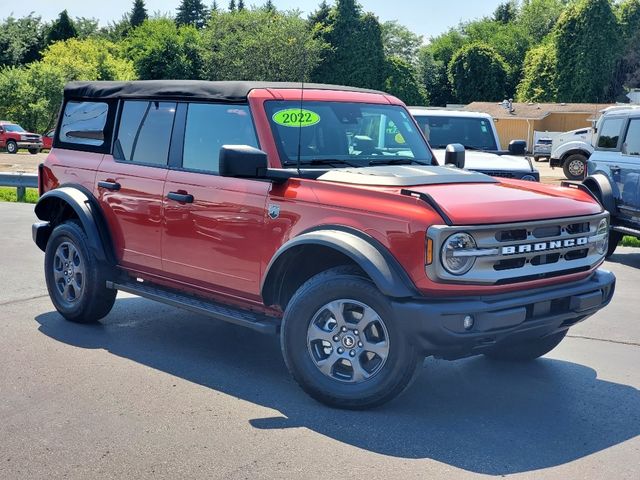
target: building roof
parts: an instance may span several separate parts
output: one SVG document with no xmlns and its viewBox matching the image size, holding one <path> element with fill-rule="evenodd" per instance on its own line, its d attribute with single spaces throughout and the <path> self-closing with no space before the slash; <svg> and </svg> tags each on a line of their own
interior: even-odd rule
<svg viewBox="0 0 640 480">
<path fill-rule="evenodd" d="M 64 91 L 65 99 L 97 99 L 142 98 L 200 99 L 237 102 L 245 102 L 250 91 L 256 89 L 301 89 L 301 83 L 231 81 L 223 82 L 218 82 L 194 80 L 149 80 L 145 81 L 118 82 L 114 81 L 71 82 L 66 85 Z M 334 90 L 354 92 L 382 94 L 382 92 L 351 87 L 321 84 L 309 84 L 305 83 L 303 88 L 311 90 Z"/>
<path fill-rule="evenodd" d="M 513 118 L 525 120 L 540 120 L 552 113 L 562 113 L 591 114 L 598 118 L 599 112 L 605 108 L 612 106 L 612 104 L 570 103 L 512 103 L 513 112 L 510 112 L 504 107 L 502 102 L 474 102 L 464 107 L 465 111 L 478 111 L 490 114 L 492 117 L 502 119 Z"/>
</svg>

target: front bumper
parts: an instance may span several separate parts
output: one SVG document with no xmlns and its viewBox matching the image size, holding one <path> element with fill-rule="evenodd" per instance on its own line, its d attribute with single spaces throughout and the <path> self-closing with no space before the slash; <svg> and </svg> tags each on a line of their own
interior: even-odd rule
<svg viewBox="0 0 640 480">
<path fill-rule="evenodd" d="M 17 143 L 18 148 L 23 149 L 33 149 L 37 148 L 38 149 L 42 149 L 43 147 L 43 143 L 41 142 L 20 141 L 19 141 Z"/>
<path fill-rule="evenodd" d="M 609 303 L 615 290 L 615 276 L 610 272 L 598 269 L 588 279 L 529 291 L 479 297 L 450 298 L 441 300 L 421 298 L 408 301 L 394 301 L 393 306 L 401 329 L 423 354 L 450 359 L 454 359 L 483 353 L 501 344 L 508 344 L 540 338 L 566 329 L 590 316 Z M 463 327 L 464 318 L 469 315 L 474 317 L 474 325 L 469 331 Z"/>
</svg>

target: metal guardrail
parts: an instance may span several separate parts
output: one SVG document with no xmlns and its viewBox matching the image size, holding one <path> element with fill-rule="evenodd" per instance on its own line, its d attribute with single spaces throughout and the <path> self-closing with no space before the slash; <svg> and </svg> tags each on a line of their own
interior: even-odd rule
<svg viewBox="0 0 640 480">
<path fill-rule="evenodd" d="M 17 192 L 17 198 L 18 202 L 24 202 L 26 195 L 26 188 L 38 188 L 38 174 L 18 173 L 0 173 L 0 187 L 15 187 Z"/>
</svg>

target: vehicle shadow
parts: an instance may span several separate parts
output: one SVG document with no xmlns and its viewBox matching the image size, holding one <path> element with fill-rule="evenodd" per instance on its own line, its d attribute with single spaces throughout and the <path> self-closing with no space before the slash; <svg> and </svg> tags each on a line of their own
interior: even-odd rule
<svg viewBox="0 0 640 480">
<path fill-rule="evenodd" d="M 628 250 L 624 251 L 619 250 L 606 260 L 609 262 L 616 263 L 627 266 L 635 268 L 640 268 L 640 253 L 634 253 L 638 250 L 636 249 L 632 250 Z"/>
<path fill-rule="evenodd" d="M 66 322 L 55 311 L 36 316 L 40 332 L 60 342 L 82 348 L 98 348 L 209 388 L 279 411 L 281 415 L 250 420 L 251 425 L 258 429 L 307 428 L 340 442 L 380 454 L 413 459 L 428 458 L 473 472 L 494 475 L 505 475 L 561 465 L 629 440 L 640 433 L 640 392 L 633 387 L 600 380 L 593 369 L 566 361 L 543 359 L 527 365 L 510 365 L 495 363 L 480 357 L 453 362 L 428 359 L 423 372 L 411 389 L 397 400 L 375 410 L 357 412 L 334 410 L 317 403 L 305 395 L 288 375 L 280 354 L 278 339 L 136 298 L 120 298 L 110 315 L 98 325 L 76 325 Z"/>
</svg>

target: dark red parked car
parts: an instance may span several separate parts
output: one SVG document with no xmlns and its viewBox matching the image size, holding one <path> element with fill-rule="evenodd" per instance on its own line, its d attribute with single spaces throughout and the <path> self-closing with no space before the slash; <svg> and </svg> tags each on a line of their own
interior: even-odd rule
<svg viewBox="0 0 640 480">
<path fill-rule="evenodd" d="M 118 289 L 280 337 L 283 357 L 294 378 L 313 397 L 332 406 L 357 409 L 382 404 L 404 391 L 428 355 L 451 359 L 480 354 L 511 360 L 533 360 L 560 344 L 568 329 L 610 303 L 616 278 L 610 273 L 599 269 L 607 249 L 608 215 L 586 189 L 560 187 L 493 177 L 464 170 L 464 153 L 455 145 L 449 146 L 445 166 L 438 166 L 423 134 L 401 101 L 382 92 L 330 86 L 240 82 L 151 81 L 69 83 L 51 152 L 40 170 L 41 199 L 34 210 L 40 221 L 33 226 L 34 241 L 45 253 L 46 281 L 53 304 L 68 321 L 94 322 L 110 313 Z"/>
<path fill-rule="evenodd" d="M 37 134 L 25 131 L 21 126 L 12 122 L 4 121 L 0 121 L 0 148 L 4 148 L 8 153 L 13 154 L 17 153 L 19 149 L 27 149 L 32 154 L 38 154 L 43 147 L 42 136 Z"/>
</svg>

